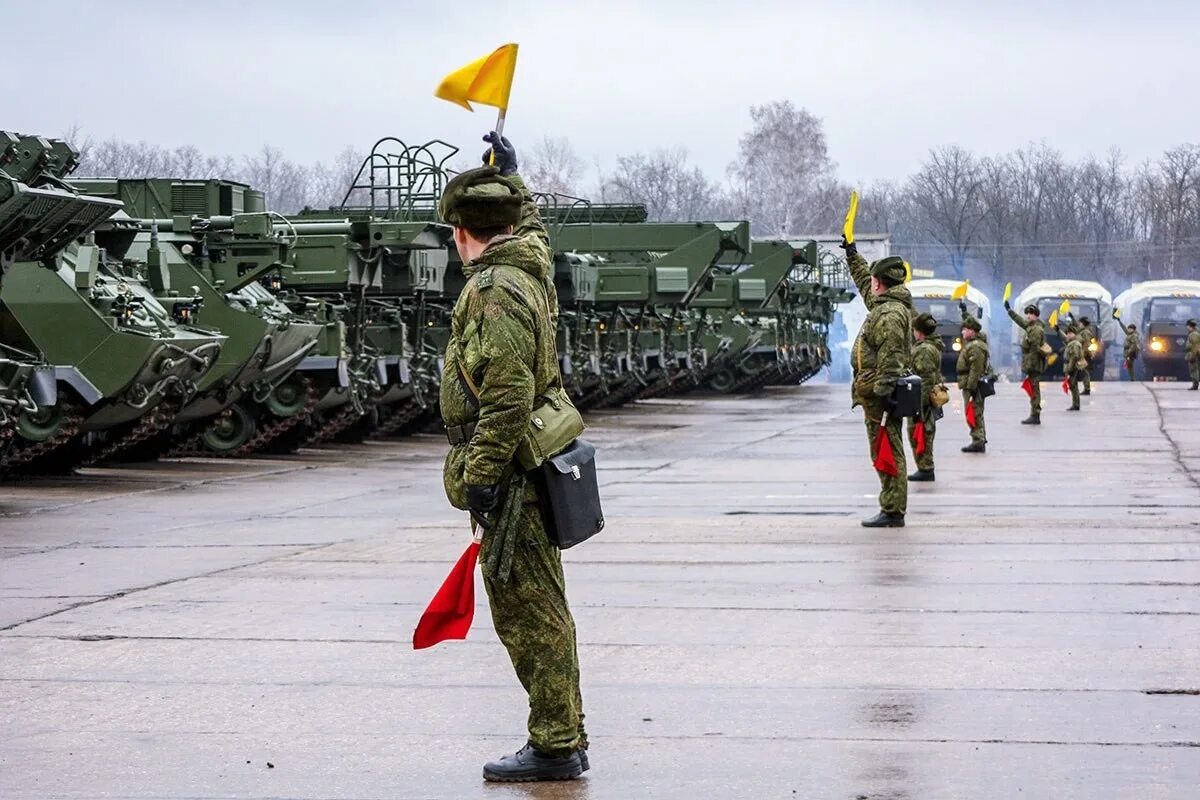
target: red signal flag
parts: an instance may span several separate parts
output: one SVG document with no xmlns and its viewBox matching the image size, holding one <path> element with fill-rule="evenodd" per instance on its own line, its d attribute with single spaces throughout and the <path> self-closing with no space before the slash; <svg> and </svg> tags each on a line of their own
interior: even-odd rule
<svg viewBox="0 0 1200 800">
<path fill-rule="evenodd" d="M 877 471 L 893 477 L 898 477 L 898 469 L 891 443 L 885 427 L 881 425 L 876 436 L 875 444 L 876 454 L 874 461 L 874 466 Z"/>
<path fill-rule="evenodd" d="M 926 432 L 924 422 L 919 422 L 915 424 L 913 431 L 914 441 L 914 455 L 922 455 L 926 449 Z"/>
<path fill-rule="evenodd" d="M 1032 400 L 1034 393 L 1034 388 L 1030 378 L 1027 377 L 1020 386 Z"/>
<path fill-rule="evenodd" d="M 472 623 L 475 608 L 474 593 L 474 573 L 480 547 L 479 540 L 473 540 L 451 571 L 431 601 L 418 623 L 413 635 L 413 649 L 423 649 L 449 639 L 465 639 Z"/>
<path fill-rule="evenodd" d="M 970 429 L 974 430 L 977 425 L 977 411 L 973 400 L 968 402 L 965 411 L 965 419 Z"/>
</svg>

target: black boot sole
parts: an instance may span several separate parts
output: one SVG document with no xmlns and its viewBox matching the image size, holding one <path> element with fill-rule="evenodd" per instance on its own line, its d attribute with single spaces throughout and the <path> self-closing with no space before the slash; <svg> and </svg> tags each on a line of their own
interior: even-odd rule
<svg viewBox="0 0 1200 800">
<path fill-rule="evenodd" d="M 484 770 L 483 777 L 485 781 L 499 783 L 514 783 L 560 781 L 566 781 L 578 779 L 584 770 L 581 764 L 566 769 L 549 771 L 550 772 L 513 775 L 502 775 Z"/>
</svg>

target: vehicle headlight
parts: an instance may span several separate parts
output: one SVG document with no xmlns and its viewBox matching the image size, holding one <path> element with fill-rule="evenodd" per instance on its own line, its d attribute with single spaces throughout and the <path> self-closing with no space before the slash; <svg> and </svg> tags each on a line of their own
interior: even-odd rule
<svg viewBox="0 0 1200 800">
<path fill-rule="evenodd" d="M 960 339 L 956 339 L 952 344 L 952 350 L 956 352 L 961 351 L 963 346 Z"/>
<path fill-rule="evenodd" d="M 1099 346 L 1097 342 L 1093 341 L 1088 346 L 1088 351 L 1092 353 L 1098 352 Z"/>
<path fill-rule="evenodd" d="M 1166 348 L 1165 342 L 1161 339 L 1156 337 L 1151 340 L 1150 349 L 1155 352 L 1163 352 Z"/>
</svg>

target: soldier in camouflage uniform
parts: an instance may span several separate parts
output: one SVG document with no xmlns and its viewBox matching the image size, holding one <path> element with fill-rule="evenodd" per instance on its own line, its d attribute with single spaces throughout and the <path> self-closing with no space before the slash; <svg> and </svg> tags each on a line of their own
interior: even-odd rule
<svg viewBox="0 0 1200 800">
<path fill-rule="evenodd" d="M 1024 333 L 1021 343 L 1022 359 L 1022 368 L 1032 388 L 1030 400 L 1030 416 L 1022 421 L 1022 424 L 1040 425 L 1041 399 L 1040 381 L 1046 367 L 1046 355 L 1042 351 L 1042 347 L 1046 344 L 1045 329 L 1040 317 L 1040 312 L 1036 305 L 1029 305 L 1024 309 L 1025 317 L 1020 317 L 1012 308 L 1009 302 L 1005 301 L 1004 306 L 1013 322 L 1023 329 Z"/>
<path fill-rule="evenodd" d="M 1099 340 L 1091 326 L 1091 321 L 1086 315 L 1079 318 L 1079 340 L 1083 350 L 1087 366 L 1082 373 L 1083 388 L 1081 394 L 1086 396 L 1091 394 L 1091 366 L 1094 358 L 1103 359 Z M 1093 344 L 1097 346 L 1093 350 Z"/>
<path fill-rule="evenodd" d="M 944 345 L 941 338 L 937 335 L 937 320 L 931 315 L 923 312 L 913 322 L 913 330 L 916 341 L 912 348 L 913 371 L 922 379 L 922 406 L 920 416 L 909 420 L 908 425 L 909 441 L 912 448 L 917 470 L 907 476 L 909 481 L 923 482 L 936 480 L 933 449 L 937 420 L 941 412 L 930 400 L 931 391 L 942 383 L 941 362 Z M 919 443 L 915 435 L 917 426 L 923 426 L 924 444 L 922 451 L 918 453 Z"/>
<path fill-rule="evenodd" d="M 1076 324 L 1070 324 L 1066 327 L 1064 335 L 1065 341 L 1062 355 L 1064 375 L 1070 389 L 1072 404 L 1067 411 L 1080 411 L 1080 384 L 1086 371 L 1086 361 L 1082 344 L 1078 337 L 1079 329 Z"/>
<path fill-rule="evenodd" d="M 862 522 L 864 527 L 904 527 L 907 504 L 907 480 L 903 441 L 902 420 L 888 413 L 892 405 L 891 397 L 897 380 L 911 373 L 910 328 L 914 312 L 910 292 L 903 286 L 907 272 L 902 258 L 891 256 L 869 264 L 858 252 L 854 244 L 843 242 L 852 276 L 868 310 L 868 315 L 852 348 L 852 405 L 863 405 L 868 442 L 873 462 L 876 455 L 875 444 L 881 426 L 890 443 L 897 467 L 896 477 L 877 470 L 881 486 L 879 515 Z"/>
<path fill-rule="evenodd" d="M 974 406 L 974 425 L 970 427 L 971 444 L 961 448 L 963 453 L 985 453 L 987 440 L 984 413 L 985 400 L 979 391 L 980 380 L 990 373 L 990 354 L 986 338 L 981 334 L 982 326 L 976 318 L 964 311 L 962 325 L 963 346 L 956 363 L 957 381 L 963 396 L 964 408 L 969 404 Z"/>
<path fill-rule="evenodd" d="M 483 777 L 495 781 L 557 780 L 575 778 L 588 768 L 574 620 L 567 602 L 561 556 L 548 537 L 535 482 L 526 482 L 513 457 L 527 430 L 535 399 L 562 382 L 555 345 L 557 310 L 548 237 L 530 193 L 516 173 L 516 154 L 509 142 L 493 133 L 484 138 L 491 143 L 497 165 L 464 171 L 447 184 L 439 204 L 439 215 L 454 228 L 454 237 L 468 280 L 454 307 L 441 384 L 440 408 L 452 447 L 444 466 L 444 485 L 451 504 L 487 522 L 481 552 L 485 585 L 496 631 L 529 698 L 528 743 L 516 753 L 486 764 Z"/>
<path fill-rule="evenodd" d="M 1193 318 L 1186 322 L 1188 333 L 1185 345 L 1186 358 L 1189 368 L 1189 373 L 1191 380 L 1190 391 L 1200 390 L 1200 333 L 1197 329 L 1197 322 Z"/>
<path fill-rule="evenodd" d="M 1136 368 L 1136 362 L 1140 354 L 1140 338 L 1135 324 L 1129 324 L 1126 328 L 1126 336 L 1123 349 L 1123 355 L 1128 375 L 1129 382 L 1132 382 L 1136 380 L 1135 372 Z"/>
</svg>

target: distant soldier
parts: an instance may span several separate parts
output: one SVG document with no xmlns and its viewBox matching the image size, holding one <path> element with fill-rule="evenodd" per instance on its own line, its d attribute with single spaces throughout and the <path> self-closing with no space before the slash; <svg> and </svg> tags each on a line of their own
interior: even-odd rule
<svg viewBox="0 0 1200 800">
<path fill-rule="evenodd" d="M 1024 308 L 1024 318 L 1020 317 L 1012 308 L 1009 302 L 1005 301 L 1004 306 L 1010 317 L 1024 332 L 1021 343 L 1022 359 L 1022 369 L 1025 374 L 1030 398 L 1030 416 L 1022 421 L 1022 424 L 1040 425 L 1041 399 L 1040 381 L 1046 367 L 1047 346 L 1044 325 L 1040 319 L 1040 312 L 1036 305 L 1030 304 Z"/>
<path fill-rule="evenodd" d="M 852 404 L 863 406 L 869 446 L 874 460 L 877 456 L 875 448 L 880 429 L 884 431 L 895 461 L 895 475 L 876 469 L 882 488 L 879 497 L 880 511 L 876 516 L 861 523 L 865 527 L 904 527 L 907 502 L 907 480 L 903 441 L 902 420 L 889 413 L 893 391 L 897 381 L 910 373 L 911 357 L 910 345 L 913 310 L 911 295 L 903 285 L 907 271 L 901 258 L 892 255 L 869 264 L 859 253 L 854 243 L 843 242 L 852 276 L 868 310 L 868 315 L 852 348 Z"/>
<path fill-rule="evenodd" d="M 1123 356 L 1129 379 L 1131 382 L 1136 380 L 1135 373 L 1136 362 L 1140 354 L 1140 338 L 1135 324 L 1130 324 L 1126 326 L 1126 337 L 1124 343 Z"/>
<path fill-rule="evenodd" d="M 1095 332 L 1092 328 L 1090 319 L 1086 315 L 1079 318 L 1079 332 L 1078 337 L 1084 352 L 1084 357 L 1087 363 L 1082 375 L 1083 385 L 1082 395 L 1091 395 L 1091 367 L 1093 359 L 1099 352 L 1098 339 Z"/>
<path fill-rule="evenodd" d="M 1191 319 L 1186 322 L 1188 332 L 1185 347 L 1190 376 L 1192 382 L 1190 390 L 1195 391 L 1200 389 L 1200 333 L 1197 329 L 1197 323 L 1195 319 Z"/>
<path fill-rule="evenodd" d="M 1071 411 L 1080 411 L 1080 384 L 1086 371 L 1087 364 L 1082 343 L 1079 338 L 1079 327 L 1073 323 L 1066 326 L 1064 336 L 1065 342 L 1062 354 L 1064 376 L 1068 384 L 1073 404 L 1066 410 Z"/>
<path fill-rule="evenodd" d="M 938 321 L 929 313 L 922 313 L 913 321 L 913 330 L 916 341 L 912 349 L 913 370 L 922 380 L 922 406 L 920 416 L 909 420 L 909 439 L 913 452 L 917 470 L 907 476 L 909 481 L 926 482 L 935 480 L 933 446 L 940 409 L 931 402 L 931 393 L 942 383 L 941 362 L 944 345 L 940 337 L 936 335 Z M 918 436 L 918 426 L 922 430 Z"/>
<path fill-rule="evenodd" d="M 964 343 L 956 364 L 957 381 L 962 392 L 965 408 L 970 407 L 967 415 L 972 443 L 960 449 L 966 453 L 986 453 L 986 430 L 984 418 L 984 399 L 979 391 L 980 379 L 990 373 L 990 354 L 986 338 L 981 334 L 982 327 L 979 321 L 971 315 L 964 313 L 961 333 Z"/>
</svg>

